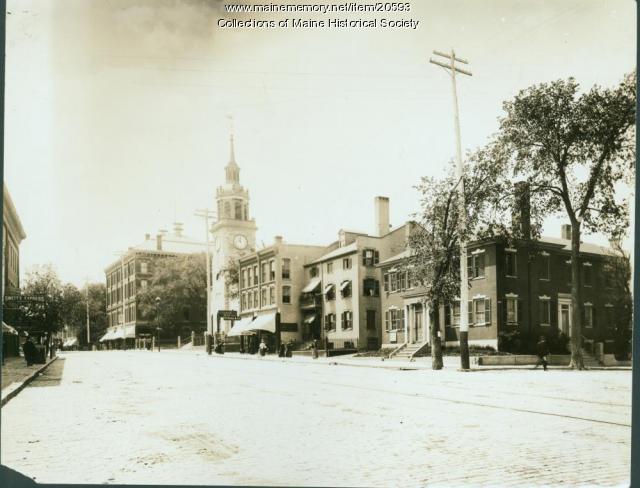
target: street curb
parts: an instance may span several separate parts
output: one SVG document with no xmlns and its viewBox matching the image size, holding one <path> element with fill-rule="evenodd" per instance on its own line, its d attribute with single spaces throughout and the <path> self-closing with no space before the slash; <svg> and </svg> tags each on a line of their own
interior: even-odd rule
<svg viewBox="0 0 640 488">
<path fill-rule="evenodd" d="M 27 377 L 14 389 L 5 395 L 3 395 L 0 404 L 0 408 L 4 406 L 10 400 L 14 397 L 20 392 L 34 379 L 43 371 L 59 358 L 56 356 L 36 370 L 34 371 Z"/>
</svg>

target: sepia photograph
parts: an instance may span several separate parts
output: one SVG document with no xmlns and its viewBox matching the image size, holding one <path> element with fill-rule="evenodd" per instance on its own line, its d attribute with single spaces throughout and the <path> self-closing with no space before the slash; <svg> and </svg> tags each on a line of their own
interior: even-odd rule
<svg viewBox="0 0 640 488">
<path fill-rule="evenodd" d="M 631 0 L 412 0 L 405 2 L 313 0 L 5 0 L 4 5 L 2 320 L 0 485 L 8 487 L 45 484 L 354 487 L 627 487 L 640 482 L 632 471 L 632 359 L 636 186 L 637 3 Z"/>
</svg>

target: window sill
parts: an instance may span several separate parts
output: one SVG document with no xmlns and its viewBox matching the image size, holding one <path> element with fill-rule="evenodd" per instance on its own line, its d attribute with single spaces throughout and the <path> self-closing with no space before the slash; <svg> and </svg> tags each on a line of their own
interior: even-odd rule
<svg viewBox="0 0 640 488">
<path fill-rule="evenodd" d="M 540 324 L 539 325 L 539 326 L 544 327 L 550 327 L 551 325 L 552 324 L 542 323 Z"/>
<path fill-rule="evenodd" d="M 480 276 L 478 277 L 471 278 L 472 281 L 478 280 L 482 280 L 487 278 L 484 276 Z"/>
<path fill-rule="evenodd" d="M 550 280 L 550 278 L 539 278 L 539 281 L 544 281 L 549 282 Z"/>
<path fill-rule="evenodd" d="M 484 323 L 470 324 L 468 325 L 471 327 L 486 327 L 491 326 L 491 323 L 483 322 Z"/>
<path fill-rule="evenodd" d="M 515 275 L 505 275 L 506 278 L 517 278 L 517 276 Z"/>
</svg>

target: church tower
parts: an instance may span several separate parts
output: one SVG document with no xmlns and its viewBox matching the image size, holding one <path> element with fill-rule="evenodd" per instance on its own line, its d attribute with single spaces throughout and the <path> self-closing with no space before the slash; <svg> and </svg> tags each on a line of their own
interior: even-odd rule
<svg viewBox="0 0 640 488">
<path fill-rule="evenodd" d="M 232 133 L 230 137 L 230 154 L 229 161 L 225 168 L 225 184 L 217 188 L 216 193 L 217 221 L 211 228 L 214 246 L 214 252 L 212 260 L 212 305 L 211 309 L 214 332 L 227 332 L 231 325 L 229 321 L 221 320 L 219 330 L 217 326 L 217 311 L 222 310 L 234 310 L 239 311 L 239 302 L 237 298 L 232 298 L 228 288 L 227 270 L 236 267 L 238 258 L 244 254 L 255 250 L 255 236 L 257 228 L 254 219 L 250 219 L 249 208 L 249 192 L 240 183 L 240 170 L 235 158 L 234 138 Z"/>
</svg>

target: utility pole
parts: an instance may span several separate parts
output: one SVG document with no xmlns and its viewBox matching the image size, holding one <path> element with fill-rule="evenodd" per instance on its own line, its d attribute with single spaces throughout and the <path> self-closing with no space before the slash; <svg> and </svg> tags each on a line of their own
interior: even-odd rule
<svg viewBox="0 0 640 488">
<path fill-rule="evenodd" d="M 451 77 L 454 107 L 454 125 L 456 140 L 456 154 L 457 158 L 456 175 L 458 182 L 459 221 L 460 263 L 460 325 L 459 329 L 460 341 L 461 370 L 470 370 L 468 339 L 468 282 L 467 259 L 467 243 L 465 238 L 467 223 L 467 217 L 464 193 L 464 172 L 462 160 L 462 154 L 456 80 L 456 73 L 472 76 L 472 72 L 456 67 L 456 62 L 468 64 L 467 60 L 456 57 L 454 50 L 449 53 L 434 50 L 433 54 L 447 59 L 448 63 L 443 62 L 436 59 L 430 58 L 429 62 L 445 69 Z"/>
<path fill-rule="evenodd" d="M 210 295 L 211 289 L 211 266 L 209 237 L 210 231 L 209 218 L 217 218 L 216 212 L 206 209 L 198 209 L 195 213 L 196 216 L 203 218 L 205 223 L 206 263 L 206 273 L 207 287 L 206 291 L 207 303 L 207 335 L 213 335 L 213 328 L 211 318 L 211 299 Z"/>
</svg>

